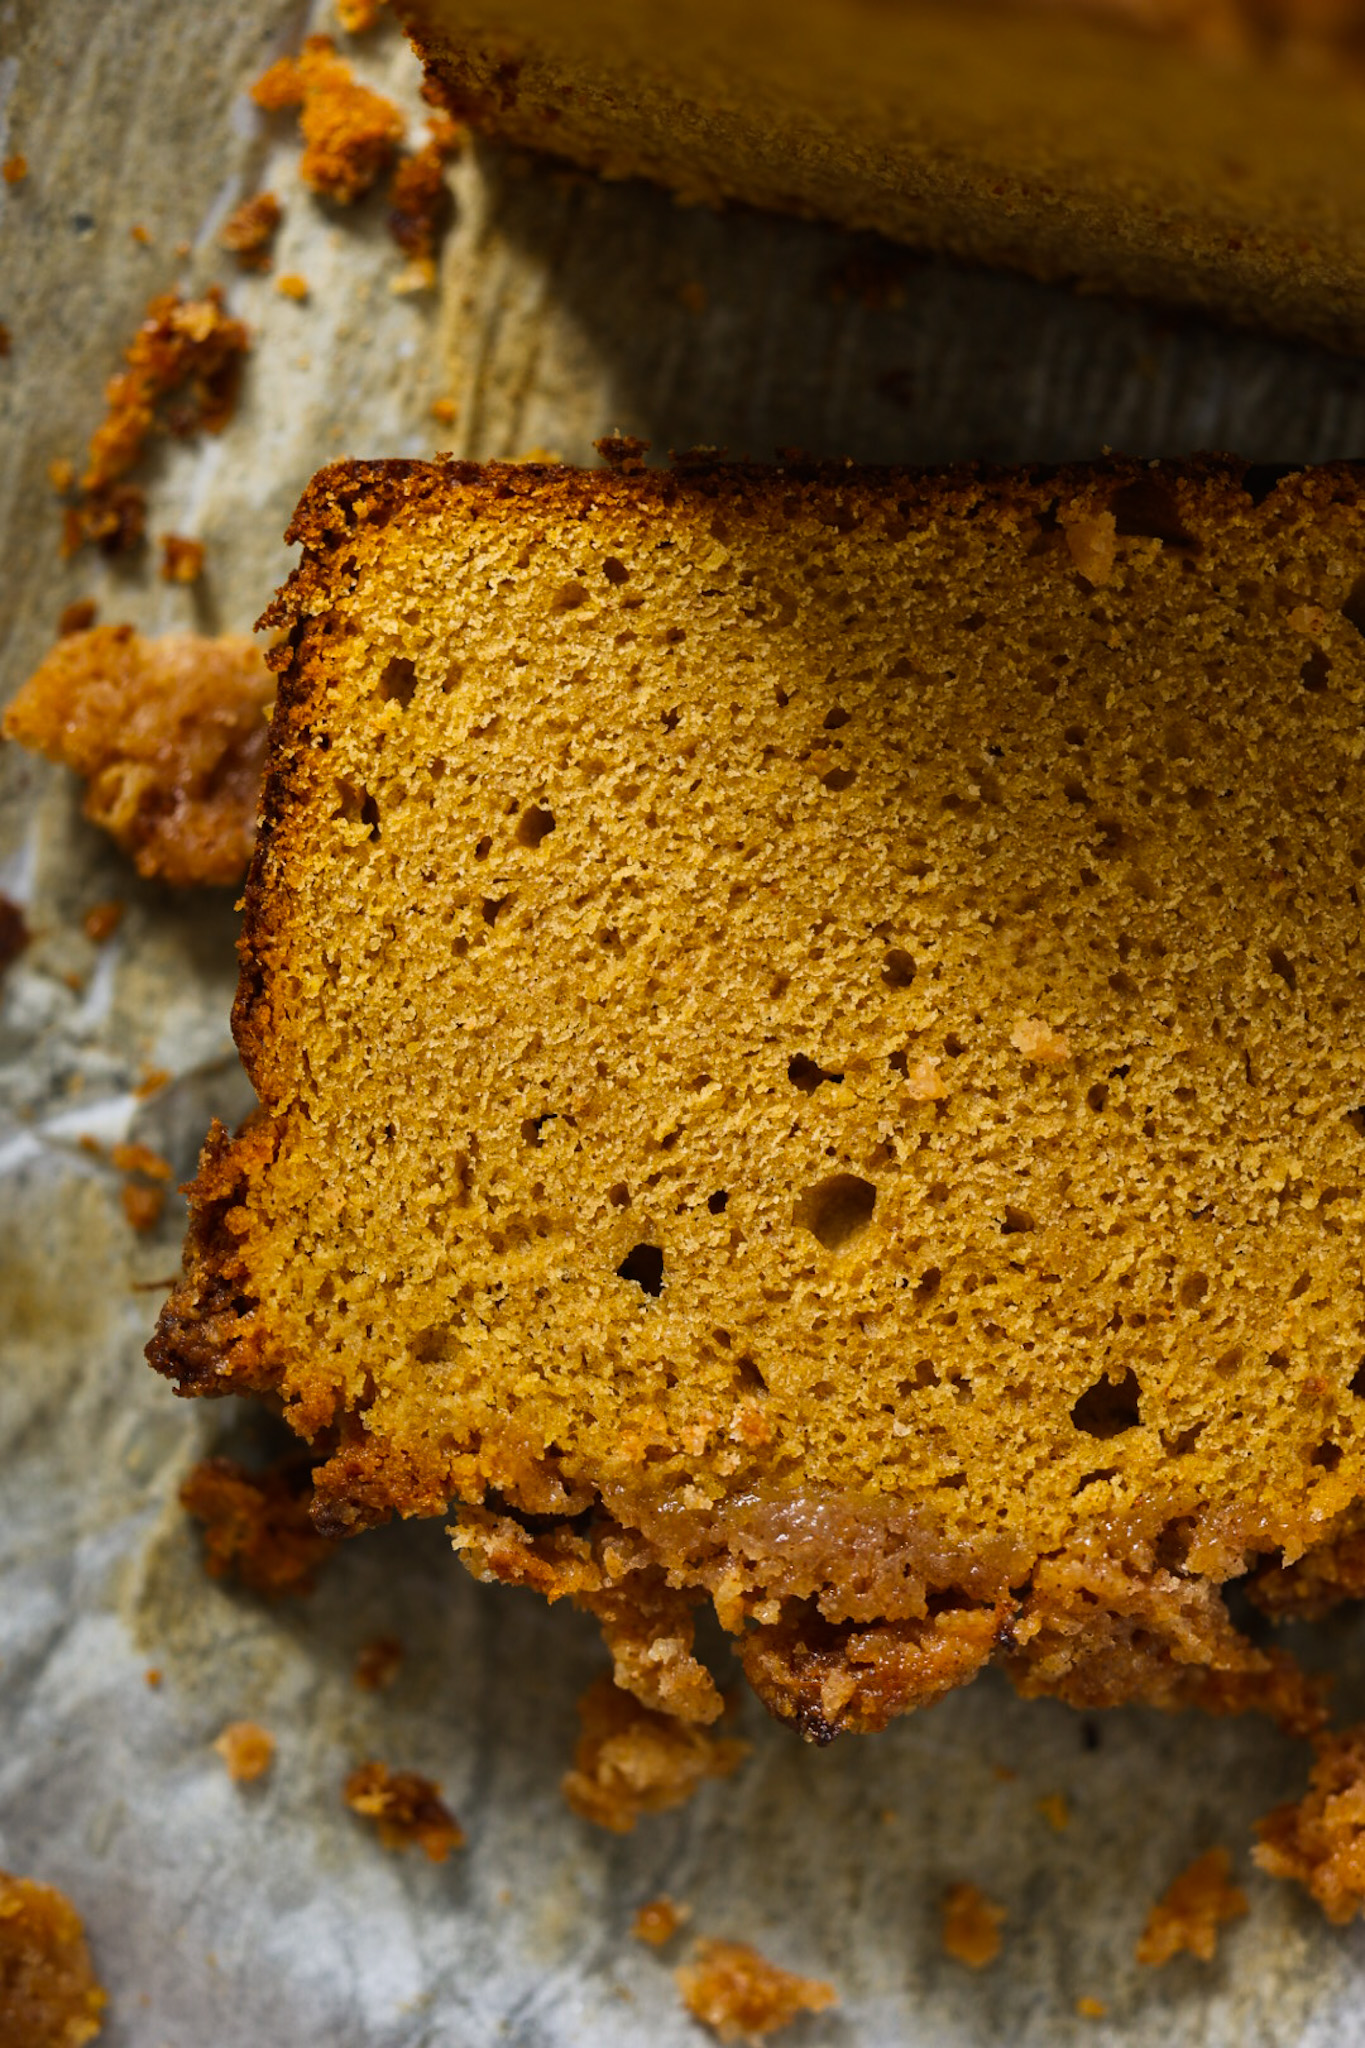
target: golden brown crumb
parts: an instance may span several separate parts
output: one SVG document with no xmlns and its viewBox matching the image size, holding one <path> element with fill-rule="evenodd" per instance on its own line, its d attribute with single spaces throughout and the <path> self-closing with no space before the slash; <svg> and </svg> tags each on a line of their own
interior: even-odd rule
<svg viewBox="0 0 1365 2048">
<path fill-rule="evenodd" d="M 69 603 L 59 615 L 57 630 L 59 637 L 68 637 L 73 634 L 89 630 L 94 624 L 98 615 L 98 608 L 94 599 L 86 598 Z"/>
<path fill-rule="evenodd" d="M 243 1720 L 228 1723 L 212 1746 L 222 1758 L 232 1781 L 238 1784 L 254 1783 L 268 1772 L 273 1762 L 276 1747 L 275 1738 L 266 1730 L 252 1721 Z"/>
<path fill-rule="evenodd" d="M 435 281 L 435 251 L 452 206 L 444 175 L 444 164 L 465 145 L 466 132 L 447 115 L 439 112 L 428 119 L 429 140 L 420 150 L 401 159 L 392 180 L 388 226 L 394 240 L 409 259 L 409 270 L 403 274 L 409 289 L 425 288 Z"/>
<path fill-rule="evenodd" d="M 839 2002 L 832 1984 L 805 1978 L 771 1963 L 747 1943 L 708 1938 L 696 1942 L 692 1960 L 676 1969 L 675 1976 L 685 2007 L 724 2042 L 737 2041 L 752 2043 L 788 2024 L 803 2012 L 820 2012 Z"/>
<path fill-rule="evenodd" d="M 61 762 L 86 779 L 85 814 L 111 834 L 143 874 L 177 884 L 231 884 L 239 879 L 250 855 L 266 736 L 265 711 L 275 687 L 260 650 L 245 636 L 214 639 L 185 634 L 145 640 L 128 627 L 99 627 L 61 639 L 9 706 L 2 721 L 4 734 Z"/>
<path fill-rule="evenodd" d="M 1043 1064 L 1065 1064 L 1070 1058 L 1070 1046 L 1067 1039 L 1045 1022 L 1034 1018 L 1020 1018 L 1015 1020 L 1009 1041 L 1026 1059 Z"/>
<path fill-rule="evenodd" d="M 285 273 L 277 278 L 275 288 L 278 294 L 296 301 L 305 301 L 309 295 L 309 287 L 306 279 L 296 273 Z"/>
<path fill-rule="evenodd" d="M 749 1744 L 736 1739 L 712 1737 L 696 1726 L 646 1707 L 608 1678 L 603 1676 L 590 1687 L 578 1703 L 582 1728 L 573 1768 L 564 1777 L 561 1788 L 567 1804 L 579 1816 L 615 1833 L 631 1832 L 641 1814 L 665 1810 L 686 1802 L 706 1778 L 730 1776 L 749 1752 Z"/>
<path fill-rule="evenodd" d="M 985 1967 L 998 1956 L 1002 1941 L 1000 1929 L 1006 1917 L 1004 1909 L 992 1902 L 980 1888 L 970 1883 L 960 1883 L 950 1888 L 942 1902 L 942 1945 L 948 1955 L 974 1969 Z"/>
<path fill-rule="evenodd" d="M 355 81 L 350 65 L 336 54 L 334 39 L 321 35 L 308 37 L 298 58 L 284 57 L 266 71 L 251 89 L 256 104 L 269 111 L 298 107 L 304 147 L 299 175 L 311 190 L 343 204 L 352 203 L 370 188 L 391 162 L 405 129 L 402 114 L 391 101 Z"/>
<path fill-rule="evenodd" d="M 634 1937 L 650 1946 L 661 1947 L 671 1940 L 691 1917 L 691 1908 L 677 1903 L 665 1894 L 640 1905 L 633 1919 L 631 1931 Z"/>
<path fill-rule="evenodd" d="M 63 550 L 68 556 L 90 540 L 112 553 L 124 552 L 139 539 L 145 525 L 145 504 L 140 489 L 123 481 L 141 458 L 148 437 L 160 428 L 183 436 L 197 430 L 220 432 L 231 416 L 249 337 L 243 324 L 224 313 L 221 289 L 214 285 L 199 300 L 184 300 L 174 291 L 153 297 L 125 357 L 126 369 L 112 377 L 106 387 L 107 416 L 92 438 L 79 502 L 66 510 Z M 164 403 L 178 393 L 175 406 Z"/>
<path fill-rule="evenodd" d="M 400 1670 L 404 1654 L 402 1643 L 394 1635 L 382 1635 L 363 1645 L 358 1653 L 354 1673 L 354 1682 L 361 1690 L 374 1691 L 386 1689 L 394 1683 Z"/>
<path fill-rule="evenodd" d="M 10 329 L 4 323 L 0 323 L 0 357 L 7 357 L 11 351 L 12 340 Z"/>
<path fill-rule="evenodd" d="M 131 226 L 129 231 L 131 239 L 140 246 L 146 247 L 151 245 L 152 237 L 148 229 L 142 223 L 136 223 Z"/>
<path fill-rule="evenodd" d="M 1304 1887 L 1334 1924 L 1347 1924 L 1365 1905 L 1365 1726 L 1358 1725 L 1337 1733 L 1316 1737 L 1316 1758 L 1307 1792 L 1299 1802 L 1278 1807 L 1258 1824 L 1259 1843 L 1252 1855 L 1258 1867 L 1274 1876 L 1294 1880 Z"/>
<path fill-rule="evenodd" d="M 156 1227 L 164 1210 L 165 1195 L 163 1190 L 129 1181 L 121 1190 L 121 1201 L 127 1221 L 138 1232 L 148 1232 Z"/>
<path fill-rule="evenodd" d="M 174 583 L 191 584 L 197 581 L 203 572 L 206 550 L 202 541 L 166 533 L 162 538 L 162 558 L 160 573 L 163 580 Z"/>
<path fill-rule="evenodd" d="M 26 157 L 18 152 L 6 158 L 0 168 L 0 174 L 6 184 L 13 186 L 24 180 L 28 173 L 28 165 Z"/>
<path fill-rule="evenodd" d="M 284 215 L 278 198 L 270 191 L 262 191 L 243 200 L 228 217 L 219 233 L 220 245 L 235 254 L 242 269 L 264 270 L 270 266 L 269 247 Z"/>
<path fill-rule="evenodd" d="M 6 970 L 30 942 L 31 935 L 22 909 L 7 896 L 0 894 L 0 974 Z"/>
<path fill-rule="evenodd" d="M 444 425 L 451 425 L 458 418 L 459 406 L 455 399 L 448 397 L 441 397 L 433 401 L 430 410 L 432 416 Z"/>
<path fill-rule="evenodd" d="M 466 1840 L 463 1829 L 439 1797 L 439 1784 L 415 1772 L 389 1770 L 382 1762 L 370 1761 L 355 1769 L 346 1780 L 344 1791 L 345 1803 L 356 1813 L 375 1822 L 384 1847 L 401 1851 L 413 1845 L 420 1846 L 432 1862 L 441 1863 Z"/>
<path fill-rule="evenodd" d="M 1231 1860 L 1228 1851 L 1220 1846 L 1203 1854 L 1179 1875 L 1151 1910 L 1135 1951 L 1138 1963 L 1160 1967 L 1184 1950 L 1207 1962 L 1214 1958 L 1220 1925 L 1244 1916 L 1249 1909 L 1245 1893 L 1230 1880 Z"/>
<path fill-rule="evenodd" d="M 169 1181 L 173 1176 L 173 1168 L 170 1162 L 142 1142 L 116 1144 L 111 1148 L 110 1159 L 115 1169 L 120 1172 L 142 1174 L 156 1181 Z"/>
<path fill-rule="evenodd" d="M 59 494 L 63 494 L 73 488 L 75 481 L 75 466 L 69 458 L 54 458 L 48 465 L 48 477 L 53 490 Z"/>
<path fill-rule="evenodd" d="M 307 1468 L 290 1462 L 256 1473 L 227 1458 L 213 1458 L 196 1465 L 180 1487 L 179 1500 L 189 1514 L 204 1524 L 204 1565 L 209 1577 L 234 1577 L 246 1588 L 270 1597 L 311 1593 L 317 1571 L 335 1549 L 333 1540 L 318 1533 L 309 1515 L 310 1494 Z"/>
<path fill-rule="evenodd" d="M 372 29 L 377 23 L 385 0 L 336 0 L 336 9 L 338 21 L 345 32 L 352 35 L 362 34 Z"/>
<path fill-rule="evenodd" d="M 173 1076 L 168 1070 L 148 1067 L 143 1070 L 142 1078 L 132 1092 L 136 1099 L 143 1100 L 150 1098 L 167 1085 Z"/>
<path fill-rule="evenodd" d="M 5 2048 L 80 2048 L 100 2032 L 106 1995 L 95 1979 L 81 1919 L 65 1895 L 52 1887 L 0 1871 L 0 2043 Z"/>
<path fill-rule="evenodd" d="M 1077 1998 L 1075 2008 L 1078 2016 L 1089 2019 L 1100 2019 L 1106 2017 L 1108 2009 L 1106 2003 L 1092 1996 L 1082 1996 Z"/>
<path fill-rule="evenodd" d="M 1070 1817 L 1068 1805 L 1064 1796 L 1060 1794 L 1051 1794 L 1039 1799 L 1036 1803 L 1038 1811 L 1055 1832 L 1063 1832 L 1069 1825 Z"/>
<path fill-rule="evenodd" d="M 159 1689 L 163 1682 L 163 1673 L 159 1667 L 148 1667 L 144 1672 L 144 1682 L 149 1689 Z"/>
</svg>

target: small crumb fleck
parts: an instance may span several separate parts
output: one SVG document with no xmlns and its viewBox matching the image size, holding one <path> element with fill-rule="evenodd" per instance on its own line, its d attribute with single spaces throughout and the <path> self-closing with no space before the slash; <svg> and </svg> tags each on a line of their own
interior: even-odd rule
<svg viewBox="0 0 1365 2048">
<path fill-rule="evenodd" d="M 57 458 L 48 463 L 48 477 L 52 489 L 59 494 L 64 494 L 73 488 L 75 481 L 75 466 L 69 458 Z"/>
<path fill-rule="evenodd" d="M 707 310 L 709 303 L 709 294 L 704 284 L 694 280 L 683 282 L 678 291 L 678 299 L 685 309 L 695 314 L 702 314 Z"/>
<path fill-rule="evenodd" d="M 1027 1059 L 1042 1064 L 1064 1065 L 1071 1058 L 1071 1048 L 1068 1039 L 1045 1022 L 1036 1018 L 1017 1017 L 1014 1022 L 1009 1043 Z"/>
<path fill-rule="evenodd" d="M 404 1656 L 403 1644 L 394 1635 L 382 1635 L 363 1645 L 357 1656 L 354 1672 L 354 1682 L 361 1690 L 374 1691 L 389 1688 L 397 1678 Z"/>
<path fill-rule="evenodd" d="M 652 1947 L 661 1947 L 673 1938 L 691 1917 L 691 1908 L 676 1902 L 666 1895 L 661 1895 L 646 1902 L 639 1907 L 632 1921 L 631 1931 L 634 1937 Z"/>
<path fill-rule="evenodd" d="M 1016 1781 L 1019 1773 L 1013 1768 L 1000 1764 L 995 1764 L 992 1770 L 992 1774 L 999 1782 L 1008 1783 Z"/>
<path fill-rule="evenodd" d="M 442 397 L 434 400 L 430 408 L 431 415 L 442 424 L 449 425 L 454 423 L 459 414 L 459 404 L 454 398 Z"/>
<path fill-rule="evenodd" d="M 202 541 L 166 533 L 162 538 L 162 558 L 160 573 L 163 580 L 171 583 L 192 584 L 202 575 L 205 558 L 205 547 Z"/>
<path fill-rule="evenodd" d="M 94 624 L 98 614 L 96 602 L 92 599 L 88 598 L 74 601 L 63 608 L 58 620 L 58 635 L 63 638 L 89 630 Z"/>
<path fill-rule="evenodd" d="M 164 1209 L 165 1195 L 163 1190 L 129 1181 L 121 1190 L 121 1201 L 127 1221 L 138 1232 L 149 1232 L 157 1226 Z"/>
<path fill-rule="evenodd" d="M 309 296 L 309 286 L 305 278 L 296 273 L 284 273 L 277 278 L 275 288 L 280 295 L 296 301 L 305 301 Z"/>
<path fill-rule="evenodd" d="M 130 238 L 137 244 L 145 247 L 151 245 L 152 237 L 148 229 L 142 223 L 135 223 L 130 228 Z"/>
<path fill-rule="evenodd" d="M 820 2012 L 838 2003 L 837 1994 L 829 1983 L 800 1976 L 773 1964 L 747 1943 L 710 1938 L 697 1941 L 691 1962 L 676 1969 L 675 1976 L 685 2008 L 724 2042 L 739 2041 L 750 2043 L 785 2026 L 803 2012 Z"/>
<path fill-rule="evenodd" d="M 1216 1955 L 1219 1925 L 1245 1916 L 1249 1909 L 1245 1893 L 1231 1881 L 1231 1857 L 1226 1849 L 1219 1847 L 1206 1852 L 1181 1873 L 1152 1908 L 1136 1948 L 1136 1958 L 1140 1964 L 1160 1967 L 1184 1950 L 1208 1963 Z"/>
<path fill-rule="evenodd" d="M 92 943 L 101 944 L 108 940 L 117 929 L 123 918 L 125 905 L 120 900 L 112 899 L 94 905 L 86 912 L 82 922 L 85 935 Z"/>
<path fill-rule="evenodd" d="M 243 1720 L 227 1724 L 212 1746 L 223 1760 L 232 1781 L 238 1784 L 252 1783 L 264 1776 L 272 1765 L 276 1748 L 275 1737 L 254 1722 Z"/>
<path fill-rule="evenodd" d="M 10 329 L 4 323 L 0 323 L 0 357 L 8 357 L 11 352 L 12 340 Z"/>
<path fill-rule="evenodd" d="M 0 173 L 7 185 L 13 186 L 21 182 L 27 177 L 29 167 L 26 157 L 20 153 L 14 153 L 5 159 L 0 167 Z"/>
<path fill-rule="evenodd" d="M 1101 2019 L 1106 2016 L 1108 2009 L 1106 2002 L 1091 1996 L 1082 1996 L 1077 1998 L 1075 2008 L 1078 2016 L 1088 2019 Z"/>
<path fill-rule="evenodd" d="M 236 255 L 241 268 L 260 270 L 269 269 L 269 247 L 282 219 L 283 210 L 274 193 L 263 191 L 244 199 L 228 217 L 219 233 L 219 244 Z"/>
<path fill-rule="evenodd" d="M 375 1822 L 382 1846 L 399 1851 L 418 1844 L 432 1862 L 443 1863 L 451 1851 L 464 1845 L 465 1835 L 452 1813 L 439 1798 L 439 1784 L 414 1772 L 391 1771 L 382 1762 L 370 1761 L 358 1767 L 345 1781 L 344 1800 L 352 1811 Z"/>
<path fill-rule="evenodd" d="M 1036 1801 L 1037 1810 L 1056 1832 L 1064 1832 L 1069 1825 L 1070 1817 L 1068 1803 L 1062 1794 L 1049 1794 Z"/>
<path fill-rule="evenodd" d="M 137 1085 L 132 1092 L 137 1100 L 145 1100 L 156 1094 L 170 1082 L 172 1076 L 169 1071 L 161 1068 L 145 1067 Z"/>
<path fill-rule="evenodd" d="M 6 896 L 0 893 L 0 973 L 4 972 L 30 942 L 31 935 L 22 908 Z"/>
<path fill-rule="evenodd" d="M 148 1667 L 144 1673 L 144 1682 L 150 1688 L 155 1689 L 160 1687 L 163 1681 L 163 1673 L 159 1667 Z"/>
<path fill-rule="evenodd" d="M 942 1903 L 942 1945 L 948 1955 L 974 1969 L 985 1967 L 998 1956 L 1002 1944 L 1001 1927 L 1006 1917 L 1004 1909 L 992 1902 L 980 1888 L 970 1883 L 961 1883 L 950 1888 Z"/>
<path fill-rule="evenodd" d="M 173 1177 L 174 1169 L 170 1162 L 142 1142 L 116 1144 L 111 1149 L 110 1160 L 116 1170 L 125 1173 L 140 1173 L 156 1181 L 167 1182 Z"/>
<path fill-rule="evenodd" d="M 363 34 L 374 28 L 380 17 L 385 0 L 336 0 L 336 14 L 341 27 L 347 34 L 355 35 Z"/>
<path fill-rule="evenodd" d="M 885 1826 L 895 1825 L 899 1820 L 899 1813 L 895 1808 L 887 1807 L 881 1810 L 878 1816 L 880 1823 Z"/>
</svg>

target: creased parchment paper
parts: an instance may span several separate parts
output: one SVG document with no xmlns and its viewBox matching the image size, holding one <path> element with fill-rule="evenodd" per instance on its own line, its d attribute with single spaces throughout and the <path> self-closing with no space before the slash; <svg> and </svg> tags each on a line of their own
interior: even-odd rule
<svg viewBox="0 0 1365 2048">
<path fill-rule="evenodd" d="M 110 1998 L 109 2048 L 601 2048 L 698 2042 L 662 1957 L 628 1936 L 635 1907 L 664 1889 L 693 1908 L 692 1929 L 753 1940 L 775 1959 L 837 1983 L 841 2006 L 793 2029 L 793 2048 L 1112 2042 L 1158 2048 L 1365 2043 L 1365 1932 L 1331 1932 L 1302 1899 L 1249 1870 L 1252 1819 L 1304 1783 L 1306 1756 L 1263 1727 L 1126 1711 L 1088 1722 L 1055 1704 L 1021 1705 L 993 1678 L 883 1736 L 813 1753 L 744 1704 L 754 1755 L 737 1777 L 619 1840 L 572 1818 L 557 1794 L 576 1731 L 574 1699 L 605 1662 L 586 1620 L 467 1580 L 436 1524 L 384 1530 L 345 1548 L 311 1600 L 271 1607 L 205 1579 L 175 1487 L 206 1448 L 262 1450 L 268 1425 L 238 1407 L 179 1404 L 139 1355 L 178 1253 L 183 1203 L 144 1239 L 123 1218 L 117 1176 L 79 1141 L 144 1139 L 188 1175 L 210 1114 L 237 1119 L 250 1104 L 226 1026 L 234 978 L 232 899 L 147 886 L 82 820 L 71 780 L 10 748 L 0 758 L 0 887 L 23 904 L 36 936 L 0 994 L 0 1864 L 62 1885 L 80 1906 Z M 257 116 L 242 90 L 271 58 L 329 20 L 287 0 L 0 0 L 0 156 L 22 150 L 31 174 L 0 193 L 0 312 L 14 343 L 0 370 L 0 692 L 17 688 L 76 596 L 149 630 L 247 628 L 289 565 L 280 535 L 310 471 L 334 455 L 555 453 L 579 461 L 607 429 L 764 455 L 777 444 L 866 459 L 1027 458 L 1233 446 L 1260 460 L 1303 461 L 1365 450 L 1365 382 L 1360 364 L 898 254 L 818 226 L 677 208 L 667 196 L 477 152 L 452 169 L 458 209 L 437 292 L 399 298 L 381 195 L 343 216 L 300 191 L 290 124 Z M 255 336 L 239 414 L 222 438 L 161 446 L 149 467 L 150 528 L 204 538 L 210 567 L 191 591 L 87 554 L 62 564 L 47 463 L 80 455 L 119 352 L 152 291 L 220 278 Z M 1213 1963 L 1141 1972 L 1131 1958 L 1148 1904 L 1195 1853 L 1228 1844 L 1253 1904 Z M 444 1868 L 386 1853 L 340 1802 L 344 1774 L 368 1755 L 439 1778 L 470 1839 Z M 309 279 L 305 305 L 237 272 L 214 242 L 228 209 L 267 184 L 287 206 L 275 267 Z M 938 1900 L 953 1881 L 977 1882 L 1007 1909 L 1002 1959 L 974 1976 L 940 1951 Z M 237 1789 L 209 1745 L 237 1717 L 260 1720 L 279 1740 L 273 1774 Z M 1306 1654 L 1337 1671 L 1341 1712 L 1365 1708 L 1365 1644 L 1350 1618 L 1310 1638 Z M 419 115 L 414 66 L 388 25 L 353 46 L 360 71 Z M 356 1690 L 356 1650 L 391 1631 L 408 1653 L 391 1692 Z M 80 931 L 85 910 L 112 897 L 127 905 L 118 935 L 97 948 Z M 1071 1819 L 1059 1833 L 1037 1803 L 1060 1793 Z M 173 1078 L 139 1098 L 148 1068 Z"/>
</svg>

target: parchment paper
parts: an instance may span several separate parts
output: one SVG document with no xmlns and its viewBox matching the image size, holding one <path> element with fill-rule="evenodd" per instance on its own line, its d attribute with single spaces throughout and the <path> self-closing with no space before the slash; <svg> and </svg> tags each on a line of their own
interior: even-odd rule
<svg viewBox="0 0 1365 2048">
<path fill-rule="evenodd" d="M 628 1937 L 632 1911 L 662 1889 L 694 1908 L 693 1930 L 752 1939 L 775 1959 L 836 1981 L 842 2006 L 793 2030 L 793 2048 L 1114 2042 L 1140 2048 L 1365 2043 L 1365 1932 L 1327 1930 L 1312 1906 L 1249 1869 L 1252 1818 L 1304 1784 L 1306 1755 L 1261 1726 L 1125 1711 L 1094 1720 L 1014 1698 L 993 1678 L 885 1735 L 817 1754 L 743 1705 L 754 1755 L 737 1779 L 617 1840 L 570 1816 L 556 1789 L 576 1735 L 575 1698 L 606 1661 L 586 1620 L 467 1580 L 436 1524 L 382 1530 L 344 1549 L 312 1600 L 272 1607 L 207 1581 L 174 1489 L 206 1448 L 264 1450 L 267 1425 L 235 1405 L 180 1405 L 139 1355 L 178 1255 L 183 1203 L 145 1240 L 123 1220 L 117 1177 L 78 1141 L 144 1138 L 188 1174 L 210 1113 L 236 1119 L 250 1103 L 226 1030 L 234 973 L 232 899 L 145 886 L 82 818 L 70 778 L 10 749 L 0 757 L 0 887 L 23 903 L 37 936 L 0 993 L 0 1864 L 62 1885 L 83 1911 L 110 2002 L 109 2048 L 601 2048 L 698 2043 L 661 1957 Z M 1293 461 L 1365 451 L 1361 365 L 897 253 L 814 225 L 679 209 L 667 196 L 477 152 L 461 162 L 439 293 L 395 298 L 381 196 L 342 216 L 300 191 L 290 124 L 256 115 L 242 88 L 310 23 L 290 0 L 0 0 L 0 156 L 23 150 L 31 175 L 0 193 L 0 307 L 14 350 L 0 365 L 0 691 L 8 695 L 47 648 L 62 604 L 84 594 L 146 629 L 248 627 L 289 565 L 279 534 L 310 471 L 334 454 L 554 452 L 581 461 L 606 429 L 763 455 L 780 445 L 865 459 L 1026 458 L 1235 446 L 1257 459 Z M 191 591 L 87 555 L 62 565 L 46 464 L 80 454 L 143 302 L 176 279 L 222 279 L 256 337 L 240 411 L 221 439 L 164 446 L 150 467 L 151 528 L 205 538 L 209 574 Z M 1140 1972 L 1131 1956 L 1148 1904 L 1193 1855 L 1219 1841 L 1234 1850 L 1253 1914 L 1225 1935 L 1217 1963 Z M 439 1777 L 470 1841 L 443 1869 L 386 1853 L 340 1802 L 343 1774 L 367 1755 Z M 235 271 L 213 242 L 228 208 L 265 184 L 287 204 L 275 265 L 310 280 L 304 306 Z M 977 1977 L 941 1954 L 937 1903 L 956 1879 L 978 1882 L 1008 1909 L 1002 1959 Z M 233 1788 L 210 1742 L 233 1717 L 261 1720 L 280 1742 L 275 1772 L 258 1787 Z M 1306 1655 L 1338 1671 L 1342 1714 L 1365 1710 L 1365 1642 L 1351 1617 L 1306 1638 Z M 388 26 L 355 45 L 358 68 L 417 112 L 415 67 Z M 391 1630 L 408 1652 L 392 1692 L 364 1694 L 351 1681 L 359 1645 Z M 128 906 L 119 934 L 100 948 L 81 935 L 84 910 L 114 896 Z M 1059 1792 L 1072 1817 L 1057 1833 L 1036 1802 Z M 146 1100 L 133 1093 L 148 1067 L 174 1077 Z M 458 401 L 453 426 L 430 417 L 435 397 Z M 1078 2016 L 1078 1997 L 1105 2001 L 1105 2019 Z"/>
</svg>

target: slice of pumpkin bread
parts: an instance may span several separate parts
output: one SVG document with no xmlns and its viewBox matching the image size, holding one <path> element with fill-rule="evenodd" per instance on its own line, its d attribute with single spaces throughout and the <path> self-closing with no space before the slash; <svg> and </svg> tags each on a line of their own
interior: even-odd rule
<svg viewBox="0 0 1365 2048">
<path fill-rule="evenodd" d="M 196 1184 L 186 1268 L 150 1352 L 186 1393 L 268 1390 L 318 1451 L 317 1512 L 329 1532 L 456 1507 L 456 1543 L 475 1572 L 574 1597 L 600 1614 L 622 1681 L 655 1709 L 713 1719 L 720 1697 L 692 1650 L 692 1603 L 709 1595 L 767 1703 L 815 1737 L 878 1725 L 1002 1660 L 1025 1693 L 1263 1707 L 1300 1726 L 1318 1711 L 1305 1681 L 1234 1631 L 1217 1588 L 1261 1557 L 1286 1567 L 1365 1499 L 1365 922 L 1365 477 L 1350 465 L 1273 478 L 1218 461 L 1041 472 L 646 469 L 623 443 L 609 472 L 397 463 L 336 465 L 314 480 L 292 528 L 305 555 L 267 619 L 287 632 L 234 1024 L 262 1111 L 238 1139 L 214 1130 Z"/>
</svg>

